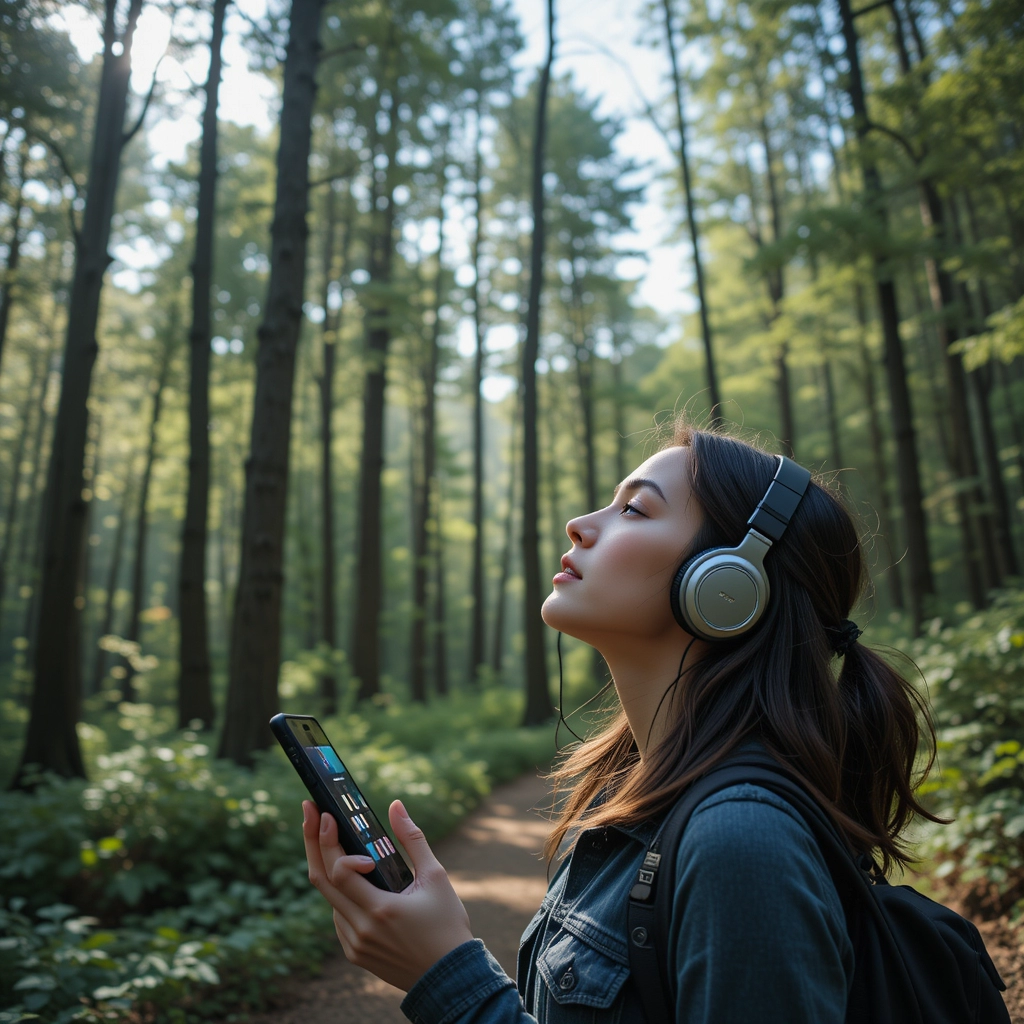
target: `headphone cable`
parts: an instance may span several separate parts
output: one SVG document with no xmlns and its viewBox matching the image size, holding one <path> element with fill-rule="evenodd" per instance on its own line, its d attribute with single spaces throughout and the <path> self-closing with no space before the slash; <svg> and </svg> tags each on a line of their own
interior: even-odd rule
<svg viewBox="0 0 1024 1024">
<path fill-rule="evenodd" d="M 580 742 L 585 742 L 584 738 L 578 735 L 572 728 L 563 716 L 563 668 L 561 646 L 562 634 L 560 630 L 557 634 L 556 647 L 558 659 L 559 683 L 559 696 L 558 705 L 559 717 L 556 726 L 555 740 L 556 754 L 561 752 L 558 746 L 558 733 L 560 725 L 565 725 L 566 729 Z M 602 696 L 613 684 L 613 680 L 609 679 L 594 695 L 574 710 L 571 714 L 577 713 Z"/>
</svg>

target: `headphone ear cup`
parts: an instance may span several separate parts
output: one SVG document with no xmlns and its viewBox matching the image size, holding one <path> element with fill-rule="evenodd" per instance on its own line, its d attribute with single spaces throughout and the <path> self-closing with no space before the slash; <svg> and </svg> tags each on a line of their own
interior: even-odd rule
<svg viewBox="0 0 1024 1024">
<path fill-rule="evenodd" d="M 706 558 L 726 549 L 722 548 L 712 548 L 696 553 L 683 562 L 675 576 L 670 591 L 670 604 L 673 615 L 679 626 L 692 635 L 705 637 L 705 632 L 700 625 L 691 621 L 685 605 L 684 595 L 695 570 Z"/>
<path fill-rule="evenodd" d="M 750 561 L 739 548 L 719 547 L 703 551 L 687 560 L 676 573 L 670 595 L 671 608 L 678 624 L 691 635 L 709 641 L 733 639 L 746 633 L 760 620 L 768 600 L 770 589 L 763 567 Z"/>
</svg>

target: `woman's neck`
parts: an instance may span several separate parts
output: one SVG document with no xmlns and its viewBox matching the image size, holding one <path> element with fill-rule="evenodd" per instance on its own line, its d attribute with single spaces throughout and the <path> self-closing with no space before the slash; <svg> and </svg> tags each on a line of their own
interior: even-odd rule
<svg viewBox="0 0 1024 1024">
<path fill-rule="evenodd" d="M 691 668 L 707 651 L 708 645 L 681 632 L 668 643 L 630 644 L 628 648 L 600 649 L 610 671 L 618 695 L 642 760 L 648 748 L 658 745 L 670 723 L 666 707 L 670 702 L 669 690 L 676 684 L 682 671 Z"/>
</svg>

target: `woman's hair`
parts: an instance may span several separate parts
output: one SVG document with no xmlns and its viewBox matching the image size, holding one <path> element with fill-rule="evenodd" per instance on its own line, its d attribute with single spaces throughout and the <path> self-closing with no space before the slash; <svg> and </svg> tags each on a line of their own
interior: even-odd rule
<svg viewBox="0 0 1024 1024">
<path fill-rule="evenodd" d="M 565 798 L 544 851 L 553 859 L 566 835 L 581 828 L 632 824 L 664 814 L 688 786 L 746 741 L 755 738 L 815 797 L 858 852 L 880 852 L 883 869 L 909 859 L 898 837 L 915 813 L 938 821 L 915 800 L 914 768 L 919 749 L 919 716 L 929 739 L 926 773 L 934 756 L 934 734 L 925 704 L 913 686 L 876 653 L 856 641 L 837 662 L 833 637 L 861 594 L 865 579 L 863 556 L 854 523 L 839 497 L 820 483 L 811 482 L 782 539 L 774 544 L 764 560 L 771 595 L 761 621 L 744 637 L 711 643 L 706 654 L 684 670 L 658 712 L 674 723 L 641 761 L 628 721 L 621 710 L 605 731 L 574 749 L 553 773 L 557 792 Z M 687 556 L 713 547 L 737 545 L 747 532 L 747 520 L 771 483 L 778 465 L 777 457 L 734 439 L 677 423 L 671 445 L 689 448 L 688 470 L 692 492 L 704 515 Z"/>
</svg>

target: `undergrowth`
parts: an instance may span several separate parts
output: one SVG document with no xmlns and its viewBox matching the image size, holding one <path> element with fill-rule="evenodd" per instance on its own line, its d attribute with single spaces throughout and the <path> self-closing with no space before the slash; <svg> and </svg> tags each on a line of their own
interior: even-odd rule
<svg viewBox="0 0 1024 1024">
<path fill-rule="evenodd" d="M 282 753 L 272 749 L 259 756 L 252 772 L 214 758 L 203 735 L 173 732 L 163 714 L 146 705 L 121 705 L 116 724 L 81 728 L 91 774 L 88 782 L 45 777 L 33 792 L 0 794 L 0 1022 L 145 1019 L 185 1023 L 210 1019 L 238 1019 L 273 1000 L 283 977 L 296 968 L 308 969 L 336 944 L 327 906 L 308 883 L 301 839 L 299 803 L 307 794 Z M 375 706 L 323 723 L 361 787 L 382 816 L 391 800 L 399 796 L 430 839 L 435 841 L 464 817 L 496 784 L 551 760 L 552 728 L 522 729 L 508 725 L 520 718 L 519 696 L 501 689 L 438 700 L 426 707 Z"/>
</svg>

